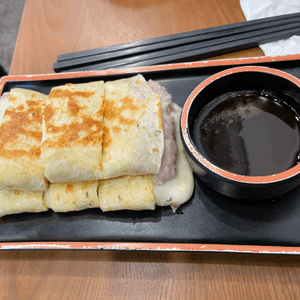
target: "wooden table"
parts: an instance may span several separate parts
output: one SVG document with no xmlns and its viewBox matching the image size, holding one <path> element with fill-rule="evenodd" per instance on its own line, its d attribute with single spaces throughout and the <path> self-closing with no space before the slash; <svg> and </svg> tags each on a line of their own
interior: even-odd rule
<svg viewBox="0 0 300 300">
<path fill-rule="evenodd" d="M 215 253 L 192 253 L 121 251 L 0 251 L 0 299 L 161 299 L 211 299 L 300 299 L 300 256 Z M 10 72 L 10 74 L 26 74 L 53 73 L 52 66 L 59 54 L 99 47 L 220 25 L 238 22 L 245 20 L 238 0 L 146 0 L 27 0 L 25 6 Z M 262 56 L 263 52 L 258 48 L 223 56 L 221 58 Z"/>
</svg>

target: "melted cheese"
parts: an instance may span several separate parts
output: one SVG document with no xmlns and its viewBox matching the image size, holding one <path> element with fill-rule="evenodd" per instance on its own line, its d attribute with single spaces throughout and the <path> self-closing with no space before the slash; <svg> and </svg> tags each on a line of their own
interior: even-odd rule
<svg viewBox="0 0 300 300">
<path fill-rule="evenodd" d="M 175 212 L 177 208 L 190 199 L 193 193 L 194 189 L 194 181 L 193 172 L 186 158 L 184 151 L 184 147 L 181 140 L 180 133 L 180 122 L 181 108 L 177 104 L 173 103 L 173 110 L 171 113 L 174 118 L 175 128 L 175 138 L 177 146 L 178 153 L 176 161 L 176 174 L 173 179 L 168 181 L 161 185 L 154 184 L 153 192 L 154 192 L 156 204 L 160 206 L 166 206 L 170 205 Z M 153 176 L 154 183 L 156 180 L 156 176 Z"/>
</svg>

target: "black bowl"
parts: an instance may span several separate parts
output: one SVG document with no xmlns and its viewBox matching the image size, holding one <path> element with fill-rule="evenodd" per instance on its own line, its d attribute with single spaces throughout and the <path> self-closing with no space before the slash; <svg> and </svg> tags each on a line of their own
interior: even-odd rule
<svg viewBox="0 0 300 300">
<path fill-rule="evenodd" d="M 230 197 L 241 199 L 251 199 L 256 200 L 273 198 L 281 195 L 291 190 L 300 183 L 300 163 L 298 166 L 298 155 L 300 151 L 300 80 L 280 70 L 263 67 L 247 66 L 228 69 L 210 77 L 197 86 L 188 98 L 183 108 L 181 119 L 181 136 L 187 158 L 193 170 L 202 181 L 215 190 Z M 227 116 L 227 124 L 220 116 Z M 245 131 L 250 137 L 250 141 L 245 138 Z M 262 143 L 257 142 L 257 135 L 262 139 Z M 253 100 L 253 95 L 257 95 L 258 100 Z M 211 132 L 207 128 L 207 124 L 211 125 Z M 216 133 L 223 130 L 223 136 Z M 246 145 L 251 145 L 247 149 Z M 255 156 L 257 151 L 257 160 Z"/>
</svg>

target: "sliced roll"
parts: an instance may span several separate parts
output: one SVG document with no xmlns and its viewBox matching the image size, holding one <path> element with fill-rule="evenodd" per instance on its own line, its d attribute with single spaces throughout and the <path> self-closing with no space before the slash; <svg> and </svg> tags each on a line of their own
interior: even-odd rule
<svg viewBox="0 0 300 300">
<path fill-rule="evenodd" d="M 133 77 L 109 82 L 105 82 L 104 119 L 103 150 L 103 158 L 102 163 L 103 175 L 101 179 L 105 179 L 128 175 L 155 174 L 159 172 L 164 147 L 162 118 L 160 102 L 160 97 L 155 93 L 151 89 L 142 75 L 138 75 Z"/>
<path fill-rule="evenodd" d="M 123 176 L 116 178 L 105 180 L 100 180 L 98 190 L 99 204 L 102 211 L 129 210 L 155 210 L 155 200 L 153 192 L 153 186 L 152 175 L 141 175 L 139 176 Z"/>
<path fill-rule="evenodd" d="M 97 193 L 98 181 L 91 181 L 89 182 L 78 182 L 56 183 L 50 184 L 45 194 L 45 202 L 48 208 L 50 208 L 55 212 L 63 212 L 78 211 L 87 209 L 92 208 L 99 208 L 99 203 Z"/>
<path fill-rule="evenodd" d="M 47 211 L 48 207 L 46 206 L 45 201 L 43 196 L 44 192 L 36 192 L 16 191 L 0 190 L 0 217 L 7 215 L 25 213 L 35 213 Z"/>
<path fill-rule="evenodd" d="M 1 109 L 0 114 L 2 117 L 0 129 L 0 164 L 1 168 L 0 177 L 0 190 L 40 191 L 44 191 L 47 186 L 47 182 L 44 176 L 44 169 L 41 162 L 41 152 L 40 148 L 42 140 L 42 112 L 47 100 L 47 96 L 41 93 L 26 89 L 14 88 L 9 93 L 1 97 L 0 104 Z"/>
<path fill-rule="evenodd" d="M 41 149 L 46 178 L 52 183 L 63 182 L 69 182 L 92 181 L 101 178 L 102 147 L 103 117 L 104 81 L 79 84 L 69 84 L 52 88 L 45 107 L 43 117 L 43 127 L 44 135 Z"/>
</svg>

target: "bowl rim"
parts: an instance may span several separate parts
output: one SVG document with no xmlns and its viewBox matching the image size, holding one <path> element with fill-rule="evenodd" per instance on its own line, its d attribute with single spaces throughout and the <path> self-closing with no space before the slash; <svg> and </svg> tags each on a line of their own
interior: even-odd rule
<svg viewBox="0 0 300 300">
<path fill-rule="evenodd" d="M 215 174 L 234 182 L 253 184 L 262 184 L 279 182 L 290 178 L 300 174 L 300 164 L 297 165 L 285 171 L 276 174 L 260 176 L 239 175 L 225 170 L 218 167 L 212 163 L 202 155 L 199 152 L 192 141 L 188 128 L 188 117 L 191 106 L 198 95 L 203 89 L 217 80 L 223 77 L 242 72 L 257 72 L 270 74 L 281 77 L 293 83 L 300 88 L 300 79 L 292 75 L 280 70 L 272 68 L 259 66 L 244 66 L 240 67 L 234 67 L 219 72 L 209 77 L 199 84 L 191 93 L 188 97 L 183 107 L 180 121 L 181 133 L 182 139 L 186 149 L 193 158 L 195 160 L 203 166 Z"/>
</svg>

